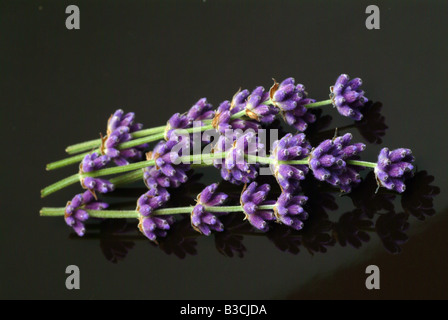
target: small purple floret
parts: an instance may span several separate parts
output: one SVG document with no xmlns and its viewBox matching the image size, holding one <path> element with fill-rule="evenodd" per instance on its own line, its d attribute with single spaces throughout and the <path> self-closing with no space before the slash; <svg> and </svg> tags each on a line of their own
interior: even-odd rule
<svg viewBox="0 0 448 320">
<path fill-rule="evenodd" d="M 214 154 L 225 152 L 226 153 L 226 157 L 222 159 L 215 159 L 213 164 L 217 168 L 221 170 L 221 175 L 223 179 L 232 183 L 235 184 L 249 183 L 255 179 L 258 174 L 258 164 L 246 160 L 244 155 L 256 155 L 264 146 L 259 142 L 255 133 L 251 131 L 242 135 L 221 136 L 214 147 Z"/>
<path fill-rule="evenodd" d="M 245 218 L 250 222 L 252 226 L 262 231 L 268 231 L 269 227 L 267 221 L 275 220 L 274 214 L 272 210 L 259 210 L 259 206 L 264 205 L 273 204 L 274 202 L 266 200 L 268 194 L 271 188 L 269 184 L 264 184 L 260 186 L 255 182 L 252 182 L 242 193 L 240 202 L 242 207 L 245 214 Z"/>
<path fill-rule="evenodd" d="M 246 115 L 253 119 L 257 121 L 265 124 L 269 124 L 273 122 L 277 113 L 278 113 L 278 109 L 269 104 L 265 103 L 269 101 L 269 92 L 265 91 L 263 87 L 260 86 L 254 89 L 248 98 L 245 107 L 246 111 Z"/>
<path fill-rule="evenodd" d="M 378 183 L 387 189 L 396 191 L 400 193 L 404 192 L 406 188 L 404 181 L 412 176 L 413 164 L 414 158 L 410 149 L 403 148 L 399 148 L 391 151 L 387 148 L 383 148 L 380 152 L 377 164 L 374 170 Z"/>
<path fill-rule="evenodd" d="M 123 110 L 119 109 L 109 118 L 107 129 L 107 135 L 103 140 L 101 149 L 102 154 L 109 156 L 114 161 L 116 165 L 121 166 L 129 164 L 130 161 L 138 161 L 142 159 L 144 154 L 143 151 L 149 145 L 145 144 L 122 150 L 118 148 L 119 145 L 125 142 L 132 140 L 132 136 L 131 133 L 141 130 L 144 126 L 139 123 L 135 123 L 135 114 L 132 112 L 124 114 Z"/>
<path fill-rule="evenodd" d="M 190 142 L 181 136 L 172 136 L 170 140 L 166 141 L 160 141 L 151 152 L 147 154 L 147 160 L 155 160 L 155 166 L 151 166 L 144 169 L 144 181 L 149 189 L 154 188 L 158 186 L 166 188 L 171 187 L 175 188 L 186 182 L 188 179 L 186 172 L 190 169 L 190 164 L 186 163 L 177 163 L 182 155 L 182 153 L 189 154 Z"/>
<path fill-rule="evenodd" d="M 303 227 L 303 221 L 308 220 L 308 212 L 304 211 L 303 206 L 308 199 L 306 196 L 300 195 L 295 195 L 295 196 L 290 193 L 282 192 L 275 205 L 274 210 L 275 216 L 277 219 L 277 221 L 291 227 L 297 230 L 301 230 Z"/>
<path fill-rule="evenodd" d="M 66 224 L 73 228 L 73 229 L 79 236 L 83 236 L 85 233 L 85 229 L 84 222 L 90 217 L 86 210 L 100 210 L 104 209 L 108 207 L 107 203 L 95 201 L 94 195 L 89 191 L 84 191 L 86 192 L 77 195 L 70 201 L 67 203 L 64 216 Z"/>
<path fill-rule="evenodd" d="M 225 213 L 211 212 L 207 212 L 207 207 L 213 207 L 221 205 L 225 202 L 228 197 L 225 193 L 220 192 L 216 192 L 218 186 L 219 185 L 215 183 L 208 186 L 198 195 L 197 202 L 195 206 L 192 211 L 191 218 L 191 224 L 194 229 L 201 233 L 205 235 L 210 235 L 212 231 L 220 232 L 224 230 L 224 226 L 217 216 L 223 215 Z"/>
<path fill-rule="evenodd" d="M 177 129 L 184 129 L 193 128 L 194 122 L 199 121 L 213 119 L 215 115 L 212 105 L 208 103 L 206 98 L 201 98 L 184 114 L 176 113 L 168 120 L 166 128 L 165 137 L 166 140 L 170 140 Z"/>
<path fill-rule="evenodd" d="M 225 136 L 227 130 L 235 130 L 239 129 L 243 131 L 250 129 L 257 131 L 261 127 L 256 121 L 250 120 L 245 120 L 238 118 L 232 119 L 232 116 L 239 112 L 243 110 L 245 105 L 240 102 L 242 101 L 235 102 L 235 106 L 228 101 L 224 101 L 219 106 L 214 118 L 212 122 L 213 127 L 220 133 Z M 243 108 L 240 110 L 241 106 Z"/>
<path fill-rule="evenodd" d="M 318 180 L 327 182 L 332 185 L 337 186 L 344 192 L 350 192 L 353 185 L 357 184 L 361 181 L 359 173 L 364 167 L 346 164 L 348 160 L 356 160 L 359 153 L 365 149 L 365 145 L 361 143 L 350 144 L 352 136 L 349 132 L 343 136 L 340 136 L 333 139 L 329 139 L 324 141 L 310 153 L 310 158 L 309 165 L 314 175 Z"/>
<path fill-rule="evenodd" d="M 108 165 L 111 160 L 110 156 L 104 155 L 100 155 L 96 152 L 94 152 L 85 156 L 80 165 L 80 173 L 92 172 L 103 168 Z M 106 193 L 110 192 L 114 190 L 114 185 L 110 181 L 100 178 L 86 177 L 81 179 L 81 184 L 83 188 L 88 190 L 93 193 L 96 191 L 100 193 Z"/>
<path fill-rule="evenodd" d="M 332 100 L 333 105 L 337 108 L 338 112 L 342 115 L 358 121 L 362 119 L 363 115 L 362 116 L 361 110 L 365 104 L 369 100 L 364 96 L 364 92 L 360 88 L 362 84 L 362 80 L 359 78 L 355 78 L 350 80 L 349 76 L 345 74 L 341 74 L 336 81 L 335 85 L 330 87 L 330 97 Z"/>
<path fill-rule="evenodd" d="M 270 166 L 271 170 L 283 191 L 288 192 L 293 192 L 298 190 L 300 181 L 304 179 L 309 170 L 307 164 L 282 164 L 278 161 L 289 161 L 302 160 L 308 157 L 311 147 L 303 133 L 295 135 L 288 133 L 282 138 L 273 143 L 273 150 L 270 157 L 275 161 Z"/>
<path fill-rule="evenodd" d="M 298 131 L 302 132 L 306 130 L 309 123 L 315 122 L 316 118 L 305 106 L 310 103 L 316 102 L 315 100 L 307 97 L 307 93 L 304 86 L 301 84 L 295 84 L 294 78 L 290 77 L 279 84 L 275 83 L 270 92 L 270 97 L 273 104 L 280 109 L 286 122 L 290 125 L 294 126 Z"/>
</svg>

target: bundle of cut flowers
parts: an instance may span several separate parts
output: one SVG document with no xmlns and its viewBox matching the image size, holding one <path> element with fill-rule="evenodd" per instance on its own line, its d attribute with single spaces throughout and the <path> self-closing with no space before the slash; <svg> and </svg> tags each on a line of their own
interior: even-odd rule
<svg viewBox="0 0 448 320">
<path fill-rule="evenodd" d="M 108 118 L 105 136 L 70 146 L 65 150 L 72 156 L 46 165 L 48 171 L 74 164 L 80 164 L 78 172 L 43 189 L 40 195 L 44 197 L 78 182 L 84 191 L 74 196 L 64 207 L 42 208 L 41 216 L 64 216 L 65 222 L 80 236 L 85 235 L 85 222 L 90 218 L 119 218 L 138 219 L 138 229 L 150 240 L 156 242 L 158 238 L 165 237 L 181 215 L 188 216 L 193 229 L 204 235 L 224 231 L 223 217 L 231 213 L 239 213 L 257 230 L 265 232 L 275 223 L 300 231 L 313 213 L 303 210 L 308 198 L 301 187 L 302 182 L 308 175 L 347 194 L 362 181 L 361 171 L 372 170 L 378 186 L 397 193 L 405 192 L 407 178 L 412 176 L 414 158 L 409 148 L 392 149 L 382 148 L 375 162 L 362 160 L 361 156 L 366 147 L 363 143 L 353 141 L 351 132 L 311 144 L 306 131 L 316 120 L 314 109 L 329 105 L 334 107 L 340 115 L 361 123 L 367 102 L 360 77 L 351 79 L 343 73 L 330 88 L 330 99 L 317 101 L 309 97 L 303 85 L 290 78 L 274 83 L 268 91 L 261 85 L 252 90 L 240 90 L 229 100 L 223 101 L 215 109 L 205 98 L 199 99 L 186 113 L 176 113 L 162 126 L 146 129 L 137 121 L 134 113 L 117 110 Z M 222 179 L 240 187 L 241 193 L 238 205 L 225 205 L 229 195 L 218 190 L 218 181 L 205 187 L 197 196 L 195 205 L 178 207 L 167 206 L 174 189 L 188 181 L 189 172 L 203 166 L 216 167 Z M 134 210 L 110 210 L 107 203 L 100 199 L 101 195 L 116 192 L 116 188 L 142 180 L 148 190 L 139 196 Z M 258 183 L 254 180 L 261 174 L 272 174 L 281 193 L 274 197 L 270 191 L 274 186 L 268 183 Z M 280 119 L 295 132 L 272 131 L 273 123 Z M 272 141 L 266 142 L 267 127 Z"/>
</svg>

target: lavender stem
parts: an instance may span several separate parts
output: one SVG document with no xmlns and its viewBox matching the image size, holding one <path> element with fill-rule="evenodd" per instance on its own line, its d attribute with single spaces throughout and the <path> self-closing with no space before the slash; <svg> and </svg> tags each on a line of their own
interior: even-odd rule
<svg viewBox="0 0 448 320">
<path fill-rule="evenodd" d="M 327 99 L 329 100 L 325 100 L 312 103 L 304 105 L 307 108 L 315 108 L 332 104 L 332 99 Z"/>
<path fill-rule="evenodd" d="M 91 149 L 95 149 L 100 147 L 101 143 L 101 139 L 99 138 L 100 139 L 96 139 L 79 143 L 72 145 L 68 146 L 65 151 L 69 154 L 74 154 Z M 144 137 L 151 135 L 160 133 L 164 131 L 166 127 L 167 126 L 157 126 L 159 127 L 154 127 L 149 129 L 145 129 L 131 133 L 132 138 L 134 139 Z"/>
</svg>

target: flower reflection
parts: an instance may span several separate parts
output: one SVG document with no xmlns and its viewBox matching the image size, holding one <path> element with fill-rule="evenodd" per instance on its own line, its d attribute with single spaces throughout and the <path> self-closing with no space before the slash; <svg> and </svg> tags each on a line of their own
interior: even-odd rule
<svg viewBox="0 0 448 320">
<path fill-rule="evenodd" d="M 243 220 L 243 214 L 234 213 L 227 215 L 223 220 L 225 231 L 214 234 L 215 246 L 218 252 L 227 257 L 243 257 L 250 249 L 245 246 L 244 241 L 246 237 L 260 236 L 265 237 L 280 251 L 295 254 L 306 251 L 310 254 L 325 253 L 335 246 L 345 247 L 349 246 L 358 249 L 375 237 L 379 239 L 387 251 L 393 254 L 400 254 L 402 245 L 409 240 L 407 232 L 413 217 L 418 221 L 434 214 L 433 199 L 440 191 L 439 187 L 431 185 L 435 178 L 424 171 L 418 171 L 409 183 L 410 187 L 403 194 L 370 192 L 377 186 L 371 175 L 367 175 L 357 188 L 346 196 L 338 197 L 339 191 L 321 188 L 319 182 L 311 179 L 302 185 L 304 194 L 308 195 L 310 200 L 307 204 L 310 217 L 302 230 L 298 231 L 276 223 L 267 233 L 262 233 Z M 148 241 L 145 237 L 135 232 L 136 223 L 120 219 L 101 220 L 95 225 L 90 225 L 84 238 L 75 237 L 74 233 L 72 239 L 99 239 L 101 250 L 106 259 L 114 263 L 124 260 L 137 241 Z M 157 244 L 149 241 L 152 246 L 160 249 L 167 254 L 182 259 L 199 254 L 197 238 L 202 236 L 192 228 L 189 219 L 180 218 L 168 235 Z M 337 213 L 338 201 L 349 196 L 355 208 L 341 214 Z M 235 203 L 240 190 L 229 184 L 223 184 L 221 188 L 232 195 L 233 188 Z M 269 180 L 269 176 L 261 179 L 261 181 Z M 394 201 L 402 204 L 394 207 Z M 398 213 L 395 207 L 399 207 Z"/>
</svg>

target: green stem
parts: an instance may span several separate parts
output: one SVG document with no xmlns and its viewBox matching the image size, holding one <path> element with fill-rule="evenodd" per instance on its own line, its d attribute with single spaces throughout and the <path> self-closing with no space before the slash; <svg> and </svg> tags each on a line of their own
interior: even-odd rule
<svg viewBox="0 0 448 320">
<path fill-rule="evenodd" d="M 123 185 L 131 183 L 137 181 L 142 180 L 143 176 L 143 172 L 140 168 L 138 170 L 124 174 L 114 178 L 110 179 L 109 181 L 117 187 Z"/>
<path fill-rule="evenodd" d="M 220 153 L 213 153 L 207 154 L 201 155 L 203 154 L 197 154 L 193 155 L 183 156 L 178 159 L 181 163 L 188 163 L 192 164 L 196 162 L 201 162 L 196 164 L 205 165 L 209 165 L 206 163 L 204 163 L 204 161 L 224 158 L 226 155 L 225 151 Z"/>
<path fill-rule="evenodd" d="M 332 99 L 327 99 L 329 100 L 325 100 L 312 103 L 304 105 L 307 108 L 315 108 L 332 104 Z"/>
<path fill-rule="evenodd" d="M 246 155 L 245 158 L 251 163 L 272 164 L 273 160 L 268 157 L 263 157 L 252 155 Z"/>
<path fill-rule="evenodd" d="M 136 139 L 132 140 L 122 143 L 117 147 L 119 150 L 126 149 L 144 144 L 160 140 L 164 138 L 164 132 L 160 133 L 141 138 Z"/>
<path fill-rule="evenodd" d="M 90 153 L 96 152 L 100 153 L 100 149 L 97 149 L 90 152 L 85 153 L 74 156 L 60 160 L 47 164 L 46 169 L 48 171 L 54 170 L 60 168 L 73 164 L 75 164 L 81 162 L 84 158 L 84 157 Z"/>
<path fill-rule="evenodd" d="M 79 175 L 75 174 L 59 181 L 41 190 L 41 197 L 43 198 L 59 190 L 64 188 L 77 182 L 79 182 Z"/>
<path fill-rule="evenodd" d="M 246 109 L 243 109 L 243 110 L 233 115 L 232 115 L 230 119 L 234 120 L 233 119 L 241 118 L 241 117 L 246 115 Z"/>
<path fill-rule="evenodd" d="M 376 163 L 364 161 L 354 160 L 347 160 L 347 164 L 360 166 L 374 168 L 378 165 Z"/>
<path fill-rule="evenodd" d="M 85 209 L 91 218 L 139 218 L 139 213 L 134 210 L 95 210 Z M 161 215 L 184 214 L 189 214 L 193 211 L 193 206 L 187 206 L 185 207 L 162 208 L 153 211 L 151 215 Z M 240 206 L 204 206 L 205 211 L 212 212 L 243 212 L 243 208 Z M 53 217 L 60 216 L 64 216 L 65 212 L 65 208 L 63 207 L 55 208 L 45 207 L 40 210 L 40 216 L 49 216 Z M 274 205 L 267 205 L 263 206 L 259 206 L 259 210 L 269 210 L 273 209 Z"/>
<path fill-rule="evenodd" d="M 83 160 L 86 155 L 92 152 L 100 152 L 99 148 L 92 151 L 67 158 L 47 164 L 46 169 L 48 171 L 64 167 L 73 164 L 78 163 Z M 121 144 L 116 147 L 120 150 L 126 149 L 159 140 L 164 139 L 165 135 L 163 131 L 160 133 L 145 137 L 128 141 Z M 186 129 L 182 132 L 188 133 L 192 133 L 201 132 L 209 130 L 214 129 L 212 125 L 207 125 L 199 128 L 197 127 Z"/>
<path fill-rule="evenodd" d="M 258 205 L 258 210 L 270 210 L 274 209 L 275 205 L 260 205 L 259 207 Z"/>
<path fill-rule="evenodd" d="M 74 154 L 91 149 L 95 148 L 95 149 L 100 147 L 101 143 L 101 139 L 96 139 L 88 141 L 87 141 L 68 146 L 65 151 L 69 154 Z M 150 135 L 157 134 L 164 131 L 166 127 L 167 126 L 157 126 L 159 127 L 155 127 L 141 130 L 131 133 L 131 137 L 134 139 L 147 136 Z"/>
<path fill-rule="evenodd" d="M 162 132 L 165 130 L 166 126 L 167 125 L 162 125 L 164 126 L 160 126 L 147 129 L 140 130 L 135 132 L 131 133 L 132 138 L 138 138 L 147 136 Z"/>
<path fill-rule="evenodd" d="M 75 144 L 67 147 L 65 151 L 69 154 L 76 154 L 83 151 L 95 149 L 99 148 L 101 144 L 101 138 L 97 139 L 96 139 Z"/>
<path fill-rule="evenodd" d="M 98 170 L 96 171 L 83 173 L 80 177 L 97 177 L 122 173 L 139 169 L 142 169 L 150 166 L 154 166 L 155 164 L 155 160 L 150 160 L 146 161 L 142 161 L 122 166 L 115 167 Z"/>
<path fill-rule="evenodd" d="M 204 206 L 204 210 L 208 212 L 242 212 L 243 210 L 244 209 L 240 206 Z"/>
<path fill-rule="evenodd" d="M 297 165 L 307 165 L 309 160 L 308 156 L 307 158 L 306 158 L 299 160 L 280 161 L 278 161 L 278 164 L 282 164 Z"/>
<path fill-rule="evenodd" d="M 50 163 L 46 165 L 46 170 L 49 171 L 67 166 L 73 164 L 81 162 L 85 156 L 93 152 L 100 153 L 99 147 L 98 149 L 67 158 Z M 161 133 L 154 135 L 150 136 L 125 142 L 117 146 L 118 149 L 125 149 L 143 144 L 163 139 L 165 134 Z"/>
</svg>

